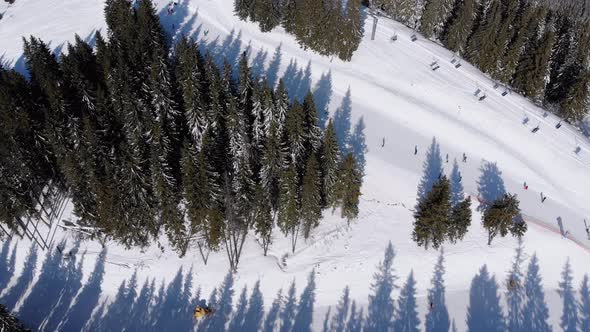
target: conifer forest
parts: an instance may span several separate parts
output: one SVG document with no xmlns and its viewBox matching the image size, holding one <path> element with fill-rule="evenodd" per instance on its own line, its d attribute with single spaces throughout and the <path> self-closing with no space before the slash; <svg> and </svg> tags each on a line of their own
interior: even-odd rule
<svg viewBox="0 0 590 332">
<path fill-rule="evenodd" d="M 310 91 L 302 101 L 291 98 L 281 80 L 275 88 L 262 79 L 253 79 L 246 51 L 236 63 L 216 61 L 207 53 L 202 53 L 194 40 L 186 38 L 171 46 L 150 0 L 142 0 L 133 8 L 127 0 L 107 0 L 105 8 L 108 39 L 97 31 L 95 49 L 79 37 L 58 60 L 43 41 L 33 36 L 24 39 L 24 54 L 30 79 L 8 68 L 0 68 L 0 134 L 2 138 L 0 192 L 0 221 L 13 229 L 34 210 L 41 192 L 48 187 L 57 188 L 71 197 L 75 214 L 91 238 L 111 239 L 130 247 L 144 247 L 159 241 L 160 234 L 165 234 L 172 247 L 182 256 L 190 245 L 197 245 L 205 260 L 209 251 L 225 250 L 232 268 L 237 268 L 247 233 L 253 230 L 267 253 L 275 225 L 291 240 L 294 252 L 298 238 L 307 238 L 320 221 L 324 210 L 338 208 L 343 218 L 351 220 L 357 216 L 362 174 L 355 156 L 339 149 L 332 122 L 320 123 L 314 99 Z"/>
</svg>

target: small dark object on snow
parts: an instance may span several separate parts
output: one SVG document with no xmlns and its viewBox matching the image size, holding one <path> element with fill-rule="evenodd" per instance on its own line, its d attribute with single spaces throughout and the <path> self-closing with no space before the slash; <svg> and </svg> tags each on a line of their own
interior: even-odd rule
<svg viewBox="0 0 590 332">
<path fill-rule="evenodd" d="M 590 239 L 590 229 L 586 222 L 585 218 L 584 221 L 586 231 L 588 238 L 589 241 Z"/>
<path fill-rule="evenodd" d="M 384 147 L 385 143 L 385 138 L 383 137 L 382 143 L 382 147 Z"/>
<path fill-rule="evenodd" d="M 523 188 L 526 190 L 528 190 L 528 186 L 526 182 L 526 180 L 523 185 Z"/>
<path fill-rule="evenodd" d="M 207 306 L 203 307 L 199 306 L 196 306 L 194 313 L 194 317 L 197 319 L 205 317 L 205 318 L 210 316 L 214 311 L 210 308 Z"/>
<path fill-rule="evenodd" d="M 479 101 L 481 101 L 485 100 L 487 96 L 485 94 L 479 98 Z"/>
<path fill-rule="evenodd" d="M 496 82 L 493 87 L 495 89 L 497 89 L 500 85 L 500 84 Z"/>
<path fill-rule="evenodd" d="M 433 61 L 430 65 L 432 67 L 436 66 L 438 64 L 437 61 Z"/>
<path fill-rule="evenodd" d="M 458 61 L 454 58 L 451 60 L 452 65 L 453 64 Z"/>
<path fill-rule="evenodd" d="M 575 154 L 579 154 L 581 151 L 581 147 L 579 146 L 578 145 L 574 151 Z"/>
<path fill-rule="evenodd" d="M 413 34 L 411 37 L 411 41 L 414 42 L 418 39 L 416 35 L 417 34 Z"/>
<path fill-rule="evenodd" d="M 544 202 L 547 198 L 547 196 L 544 196 L 542 192 L 540 193 L 541 197 L 541 202 L 544 203 Z"/>
<path fill-rule="evenodd" d="M 449 156 L 447 152 L 446 157 L 446 163 L 450 162 L 449 161 Z"/>
<path fill-rule="evenodd" d="M 546 118 L 548 116 L 548 112 L 545 111 L 542 116 L 544 117 L 542 118 Z"/>
<path fill-rule="evenodd" d="M 394 34 L 391 38 L 392 43 L 393 42 L 397 41 L 398 38 L 396 33 L 395 36 Z"/>
<path fill-rule="evenodd" d="M 561 125 L 561 121 L 557 124 L 556 124 L 555 128 L 556 126 L 556 130 L 557 129 L 561 128 L 562 124 Z"/>
<path fill-rule="evenodd" d="M 429 303 L 429 309 L 432 310 L 434 308 L 434 304 L 431 300 Z"/>
<path fill-rule="evenodd" d="M 414 155 L 417 155 L 418 149 L 417 150 L 417 145 L 415 146 Z"/>
<path fill-rule="evenodd" d="M 435 71 L 439 69 L 440 67 L 441 66 L 437 65 L 431 69 L 434 71 Z"/>
<path fill-rule="evenodd" d="M 466 163 L 467 161 L 467 157 L 465 153 L 463 153 L 463 162 Z"/>
<path fill-rule="evenodd" d="M 508 284 L 508 289 L 510 290 L 514 290 L 518 288 L 518 282 L 516 280 L 512 279 L 511 278 Z"/>
<path fill-rule="evenodd" d="M 538 126 L 532 129 L 532 133 L 535 133 L 539 131 L 540 127 Z"/>
<path fill-rule="evenodd" d="M 460 62 L 456 64 L 455 67 L 456 68 L 460 68 L 462 66 L 461 62 Z"/>
<path fill-rule="evenodd" d="M 502 96 L 506 96 L 508 94 L 508 90 L 505 90 L 502 94 Z"/>
<path fill-rule="evenodd" d="M 480 88 L 476 88 L 478 89 L 474 92 L 474 96 L 478 96 L 481 91 L 481 89 Z"/>
</svg>

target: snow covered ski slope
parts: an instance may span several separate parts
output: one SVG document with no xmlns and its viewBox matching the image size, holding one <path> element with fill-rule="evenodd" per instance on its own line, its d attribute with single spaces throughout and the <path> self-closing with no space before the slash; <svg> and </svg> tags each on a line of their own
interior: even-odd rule
<svg viewBox="0 0 590 332">
<path fill-rule="evenodd" d="M 327 307 L 336 304 L 343 288 L 347 285 L 351 287 L 351 297 L 366 306 L 373 273 L 389 240 L 396 248 L 395 270 L 402 281 L 412 269 L 417 281 L 419 307 L 422 321 L 427 308 L 426 294 L 438 252 L 417 247 L 411 240 L 412 215 L 427 149 L 434 136 L 440 145 L 445 172 L 450 173 L 454 158 L 458 160 L 466 193 L 485 200 L 488 193 L 479 194 L 478 182 L 490 181 L 509 192 L 518 194 L 523 214 L 530 227 L 523 241 L 527 257 L 538 253 L 552 326 L 558 331 L 561 301 L 556 291 L 562 266 L 569 256 L 574 272 L 574 282 L 577 288 L 584 273 L 590 273 L 590 245 L 582 219 L 590 220 L 590 141 L 567 123 L 557 130 L 558 118 L 543 111 L 515 93 L 501 96 L 505 90 L 464 61 L 459 69 L 451 61 L 454 55 L 435 43 L 420 37 L 412 43 L 410 29 L 388 19 L 380 19 L 375 40 L 367 33 L 350 63 L 301 50 L 294 39 L 280 28 L 261 34 L 256 24 L 239 21 L 233 14 L 233 0 L 182 0 L 174 14 L 166 15 L 167 1 L 157 0 L 163 25 L 175 39 L 185 33 L 200 41 L 203 48 L 217 55 L 237 59 L 242 50 L 249 49 L 255 72 L 266 75 L 272 83 L 284 76 L 291 95 L 301 96 L 310 88 L 314 89 L 319 107 L 325 106 L 335 120 L 340 140 L 347 138 L 352 151 L 362 150 L 363 142 L 367 145 L 365 176 L 358 220 L 349 226 L 335 214 L 325 213 L 324 221 L 307 242 L 300 244 L 296 253 L 287 257 L 283 266 L 283 256 L 290 251 L 290 244 L 277 231 L 268 257 L 264 257 L 253 236 L 248 240 L 237 277 L 235 289 L 261 281 L 265 307 L 269 307 L 278 289 L 285 290 L 294 278 L 300 293 L 310 271 L 315 268 L 317 285 L 314 326 L 319 331 Z M 4 62 L 24 71 L 21 36 L 35 35 L 46 41 L 58 54 L 76 33 L 91 42 L 93 31 L 105 31 L 102 0 L 17 0 L 14 5 L 0 4 L 0 56 Z M 147 277 L 170 282 L 181 266 L 186 273 L 192 265 L 195 286 L 200 286 L 204 298 L 220 284 L 229 266 L 223 251 L 212 255 L 207 266 L 203 265 L 196 250 L 179 260 L 171 250 L 161 251 L 155 247 L 142 252 L 109 244 L 101 301 L 112 301 L 120 284 L 136 270 L 140 286 Z M 471 280 L 483 264 L 501 281 L 505 279 L 517 241 L 511 238 L 497 238 L 487 247 L 487 234 L 481 226 L 475 198 L 472 228 L 461 243 L 445 245 L 447 307 L 459 330 L 464 330 Z M 83 281 L 89 277 L 100 249 L 99 243 L 81 243 L 81 252 L 86 249 Z M 17 245 L 16 272 L 9 285 L 15 285 L 28 251 L 29 244 L 21 240 Z M 434 72 L 430 66 L 436 60 L 441 67 Z M 558 217 L 568 237 L 562 237 Z M 365 31 L 370 31 L 372 21 L 366 20 Z M 394 32 L 399 36 L 396 42 L 389 41 Z M 549 198 L 542 204 L 541 193 Z M 37 259 L 38 270 L 44 259 Z M 502 294 L 507 286 L 501 282 Z M 539 125 L 539 132 L 530 132 Z M 464 152 L 468 161 L 462 162 Z"/>
</svg>

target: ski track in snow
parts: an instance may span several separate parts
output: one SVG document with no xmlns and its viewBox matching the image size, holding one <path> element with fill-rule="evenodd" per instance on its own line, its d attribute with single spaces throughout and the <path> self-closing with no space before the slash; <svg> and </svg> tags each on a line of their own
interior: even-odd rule
<svg viewBox="0 0 590 332">
<path fill-rule="evenodd" d="M 348 89 L 352 97 L 351 129 L 363 116 L 368 153 L 358 219 L 349 226 L 337 216 L 340 211 L 324 211 L 324 219 L 307 242 L 300 238 L 295 254 L 291 254 L 289 241 L 276 229 L 268 256 L 263 258 L 262 251 L 252 235 L 248 236 L 234 290 L 261 280 L 266 310 L 270 306 L 278 289 L 286 290 L 292 280 L 296 279 L 298 295 L 304 287 L 308 273 L 315 268 L 317 277 L 314 329 L 320 330 L 328 305 L 335 306 L 343 288 L 350 285 L 352 299 L 366 306 L 373 274 L 388 241 L 392 241 L 396 251 L 394 265 L 400 286 L 412 269 L 416 278 L 419 310 L 422 323 L 427 309 L 426 296 L 438 252 L 416 247 L 411 238 L 416 189 L 422 175 L 426 150 L 435 135 L 440 144 L 446 174 L 452 166 L 444 162 L 447 152 L 451 160 L 467 153 L 469 162 L 459 164 L 466 193 L 477 196 L 477 182 L 484 161 L 497 162 L 507 191 L 518 194 L 523 214 L 530 227 L 524 238 L 526 255 L 538 254 L 552 327 L 558 329 L 562 301 L 555 291 L 563 265 L 568 257 L 573 265 L 576 289 L 583 274 L 588 272 L 589 245 L 582 220 L 590 215 L 588 199 L 590 180 L 590 143 L 577 129 L 565 124 L 558 130 L 554 127 L 558 120 L 554 115 L 543 116 L 543 111 L 514 92 L 502 97 L 503 87 L 493 88 L 494 82 L 466 62 L 458 69 L 450 63 L 453 53 L 420 36 L 416 42 L 410 42 L 411 30 L 385 18 L 380 18 L 375 42 L 370 40 L 371 18 L 366 19 L 364 40 L 350 63 L 304 51 L 280 27 L 263 35 L 252 22 L 242 22 L 232 15 L 233 0 L 180 0 L 185 16 L 164 14 L 168 1 L 155 0 L 168 33 L 173 22 L 178 30 L 192 33 L 204 47 L 218 38 L 218 47 L 212 54 L 227 54 L 230 50 L 219 47 L 232 32 L 241 38 L 240 50 L 251 47 L 251 61 L 258 50 L 268 51 L 265 71 L 277 47 L 281 44 L 280 78 L 292 59 L 303 69 L 311 60 L 312 88 L 324 74 L 331 73 L 330 114 L 334 115 Z M 43 38 L 58 55 L 76 33 L 91 42 L 92 31 L 106 31 L 103 15 L 103 0 L 17 0 L 14 5 L 0 4 L 4 17 L 0 22 L 0 57 L 4 63 L 24 71 L 21 36 L 34 35 Z M 162 238 L 164 253 L 155 246 L 143 250 L 126 250 L 116 243 L 107 243 L 108 253 L 102 300 L 111 302 L 121 282 L 137 270 L 139 285 L 147 278 L 170 281 L 181 266 L 186 271 L 193 267 L 195 288 L 201 286 L 204 299 L 220 283 L 228 268 L 224 251 L 211 254 L 208 265 L 204 266 L 195 247 L 184 258 L 178 258 Z M 464 329 L 471 280 L 484 263 L 499 282 L 502 299 L 507 286 L 503 283 L 517 244 L 514 238 L 496 238 L 490 247 L 473 200 L 473 224 L 464 240 L 457 244 L 445 244 L 447 306 L 460 331 Z M 78 253 L 86 252 L 83 281 L 87 279 L 101 250 L 99 243 L 85 242 Z M 8 286 L 12 288 L 22 268 L 29 245 L 25 240 L 18 242 L 16 272 Z M 572 238 L 562 239 L 556 220 L 560 216 Z M 473 94 L 479 86 L 488 98 L 480 102 Z M 437 59 L 441 68 L 434 73 L 428 65 Z M 55 238 L 66 237 L 72 243 L 72 238 L 60 229 Z M 37 269 L 42 267 L 44 253 L 39 253 Z M 549 197 L 543 205 L 539 198 L 540 191 Z M 394 31 L 399 35 L 395 43 L 388 40 Z M 534 135 L 530 130 L 538 124 L 542 129 Z M 419 155 L 413 155 L 414 144 L 419 146 Z M 522 124 L 525 116 L 531 118 L 527 124 Z M 525 180 L 530 190 L 521 188 Z M 281 263 L 286 253 L 286 267 Z M 381 147 L 382 138 L 386 139 L 385 147 Z M 582 151 L 573 153 L 578 145 Z M 400 289 L 393 292 L 396 299 Z M 71 214 L 71 205 L 65 215 Z"/>
</svg>

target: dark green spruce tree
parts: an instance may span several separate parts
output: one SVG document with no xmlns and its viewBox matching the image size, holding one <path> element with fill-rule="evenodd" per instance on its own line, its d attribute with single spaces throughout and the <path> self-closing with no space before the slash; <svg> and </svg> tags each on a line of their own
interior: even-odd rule
<svg viewBox="0 0 590 332">
<path fill-rule="evenodd" d="M 437 250 L 444 241 L 449 223 L 449 213 L 451 208 L 450 197 L 450 182 L 444 174 L 433 186 L 430 192 L 428 192 L 425 198 L 419 202 L 414 216 L 415 220 L 414 224 L 413 239 L 419 246 L 423 246 L 426 250 L 431 246 Z"/>
<path fill-rule="evenodd" d="M 341 208 L 341 217 L 347 219 L 348 223 L 358 215 L 358 209 L 359 199 L 361 195 L 362 174 L 352 153 L 350 153 L 341 161 L 338 172 L 338 179 L 335 188 L 335 194 L 336 202 Z"/>
<path fill-rule="evenodd" d="M 319 225 L 319 221 L 321 217 L 321 198 L 320 191 L 321 187 L 319 167 L 317 160 L 313 153 L 308 159 L 303 180 L 301 192 L 301 221 L 303 228 L 303 235 L 305 239 L 308 239 L 312 230 Z"/>
<path fill-rule="evenodd" d="M 506 194 L 493 202 L 489 208 L 484 211 L 483 218 L 483 226 L 489 232 L 488 241 L 488 245 L 490 245 L 494 237 L 498 235 L 503 237 L 510 233 L 514 236 L 523 236 L 527 229 L 527 226 L 525 222 L 516 220 L 518 215 L 520 214 L 519 203 L 516 195 Z"/>
<path fill-rule="evenodd" d="M 327 127 L 326 132 L 325 130 L 320 155 L 320 164 L 322 183 L 322 197 L 323 207 L 335 207 L 336 202 L 335 187 L 338 180 L 338 166 L 340 162 L 340 154 L 337 140 L 332 120 L 330 120 Z"/>
</svg>

